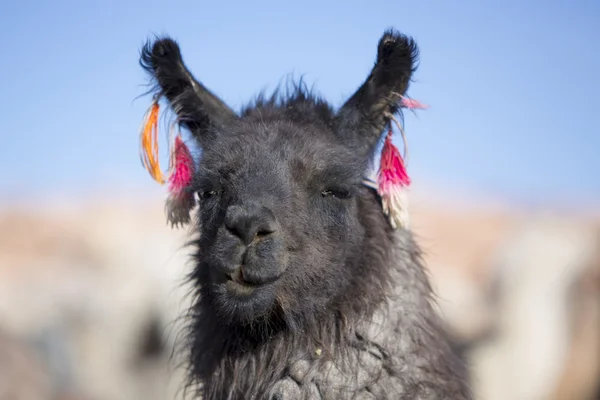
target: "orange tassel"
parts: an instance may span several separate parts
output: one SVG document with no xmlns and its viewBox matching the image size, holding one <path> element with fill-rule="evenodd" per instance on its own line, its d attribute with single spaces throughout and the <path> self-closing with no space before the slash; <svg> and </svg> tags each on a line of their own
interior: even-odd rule
<svg viewBox="0 0 600 400">
<path fill-rule="evenodd" d="M 158 145 L 158 120 L 160 107 L 156 99 L 145 115 L 141 135 L 141 157 L 143 165 L 148 171 L 154 180 L 161 184 L 165 184 L 165 179 L 159 164 Z"/>
</svg>

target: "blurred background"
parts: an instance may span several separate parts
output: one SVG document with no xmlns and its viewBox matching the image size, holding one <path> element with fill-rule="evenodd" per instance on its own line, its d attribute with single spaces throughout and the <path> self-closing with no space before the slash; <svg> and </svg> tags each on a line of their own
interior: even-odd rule
<svg viewBox="0 0 600 400">
<path fill-rule="evenodd" d="M 117 400 L 181 398 L 181 372 L 170 358 L 187 300 L 184 276 L 189 268 L 184 230 L 169 230 L 163 213 L 165 189 L 154 183 L 142 167 L 138 155 L 138 129 L 150 99 L 145 95 L 147 79 L 138 63 L 140 46 L 154 34 L 169 34 L 180 42 L 186 62 L 198 79 L 237 109 L 263 89 L 271 91 L 290 74 L 304 79 L 337 107 L 363 82 L 374 62 L 377 42 L 385 28 L 394 27 L 415 38 L 421 49 L 421 62 L 408 95 L 430 105 L 429 110 L 404 115 L 411 153 L 409 168 L 413 181 L 411 204 L 413 228 L 424 249 L 440 312 L 459 350 L 468 361 L 478 399 L 600 400 L 600 135 L 597 122 L 600 86 L 600 4 L 596 1 L 400 1 L 192 2 L 125 1 L 36 1 L 0 2 L 0 115 L 2 119 L 0 159 L 0 400 Z"/>
</svg>

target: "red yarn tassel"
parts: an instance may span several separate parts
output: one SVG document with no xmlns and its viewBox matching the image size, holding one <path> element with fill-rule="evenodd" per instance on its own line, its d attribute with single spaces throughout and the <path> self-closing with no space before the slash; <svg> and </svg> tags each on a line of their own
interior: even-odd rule
<svg viewBox="0 0 600 400">
<path fill-rule="evenodd" d="M 390 128 L 385 140 L 381 155 L 380 166 L 377 179 L 378 188 L 378 192 L 382 200 L 384 214 L 388 216 L 393 229 L 400 227 L 407 228 L 409 223 L 409 216 L 407 208 L 408 199 L 407 196 L 407 191 L 411 181 L 406 171 L 404 161 L 398 149 L 392 142 L 392 129 Z"/>
<path fill-rule="evenodd" d="M 174 194 L 180 194 L 190 183 L 192 179 L 194 171 L 194 164 L 192 155 L 185 143 L 183 141 L 180 135 L 176 135 L 174 142 L 174 146 L 171 157 L 172 169 L 169 178 L 169 191 Z"/>
<path fill-rule="evenodd" d="M 425 109 L 429 108 L 429 106 L 425 104 L 424 104 L 417 100 L 403 96 L 401 96 L 401 102 L 400 102 L 403 107 L 413 110 L 416 109 Z"/>
<path fill-rule="evenodd" d="M 175 226 L 189 222 L 190 218 L 190 211 L 194 205 L 193 193 L 189 192 L 187 189 L 191 182 L 194 172 L 194 161 L 190 151 L 179 134 L 175 138 L 171 154 L 171 171 L 168 179 L 169 183 L 169 194 L 166 205 L 167 211 L 167 217 L 170 223 Z"/>
</svg>

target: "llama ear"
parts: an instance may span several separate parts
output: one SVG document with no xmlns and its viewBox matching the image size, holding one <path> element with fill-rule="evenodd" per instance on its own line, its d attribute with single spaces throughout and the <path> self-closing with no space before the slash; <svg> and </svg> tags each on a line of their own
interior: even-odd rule
<svg viewBox="0 0 600 400">
<path fill-rule="evenodd" d="M 176 114 L 179 123 L 187 127 L 197 140 L 201 143 L 208 140 L 207 136 L 215 132 L 209 127 L 220 126 L 237 117 L 236 113 L 232 110 L 221 100 L 198 81 L 194 77 L 184 64 L 178 44 L 172 39 L 167 37 L 158 39 L 152 43 L 148 41 L 141 51 L 140 64 L 152 77 L 156 84 L 156 98 L 163 96 L 167 98 Z"/>
<path fill-rule="evenodd" d="M 359 89 L 352 95 L 340 109 L 336 116 L 336 130 L 342 140 L 362 155 L 366 157 L 371 157 L 384 129 L 390 120 L 390 116 L 397 112 L 400 107 L 399 103 L 406 92 L 412 75 L 415 70 L 418 57 L 418 48 L 413 39 L 393 30 L 387 30 L 379 41 L 376 62 L 369 76 Z"/>
</svg>

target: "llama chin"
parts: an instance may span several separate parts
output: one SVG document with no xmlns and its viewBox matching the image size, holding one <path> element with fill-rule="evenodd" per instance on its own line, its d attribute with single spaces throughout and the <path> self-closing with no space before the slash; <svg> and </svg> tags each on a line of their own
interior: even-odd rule
<svg viewBox="0 0 600 400">
<path fill-rule="evenodd" d="M 379 40 L 375 65 L 366 80 L 338 110 L 306 88 L 302 81 L 270 96 L 262 94 L 237 113 L 199 82 L 186 67 L 176 41 L 160 37 L 142 48 L 141 63 L 154 82 L 155 99 L 147 121 L 157 121 L 158 100 L 165 99 L 176 116 L 176 124 L 188 131 L 203 155 L 191 158 L 178 140 L 174 153 L 175 189 L 167 202 L 169 219 L 176 225 L 188 223 L 195 236 L 191 243 L 195 251 L 190 280 L 194 295 L 185 350 L 188 355 L 189 384 L 203 400 L 222 399 L 472 399 L 463 364 L 453 350 L 431 303 L 431 289 L 421 261 L 420 250 L 405 223 L 403 204 L 389 203 L 388 194 L 400 198 L 396 186 L 382 193 L 366 184 L 364 177 L 385 131 L 389 132 L 402 107 L 416 106 L 405 98 L 419 55 L 414 39 L 390 29 Z M 148 156 L 146 164 L 155 180 L 165 182 L 159 170 L 149 131 L 145 126 L 142 140 Z M 390 139 L 387 143 L 392 165 L 403 165 Z M 385 182 L 410 183 L 402 170 Z M 198 208 L 193 207 L 192 197 L 198 198 Z"/>
</svg>

